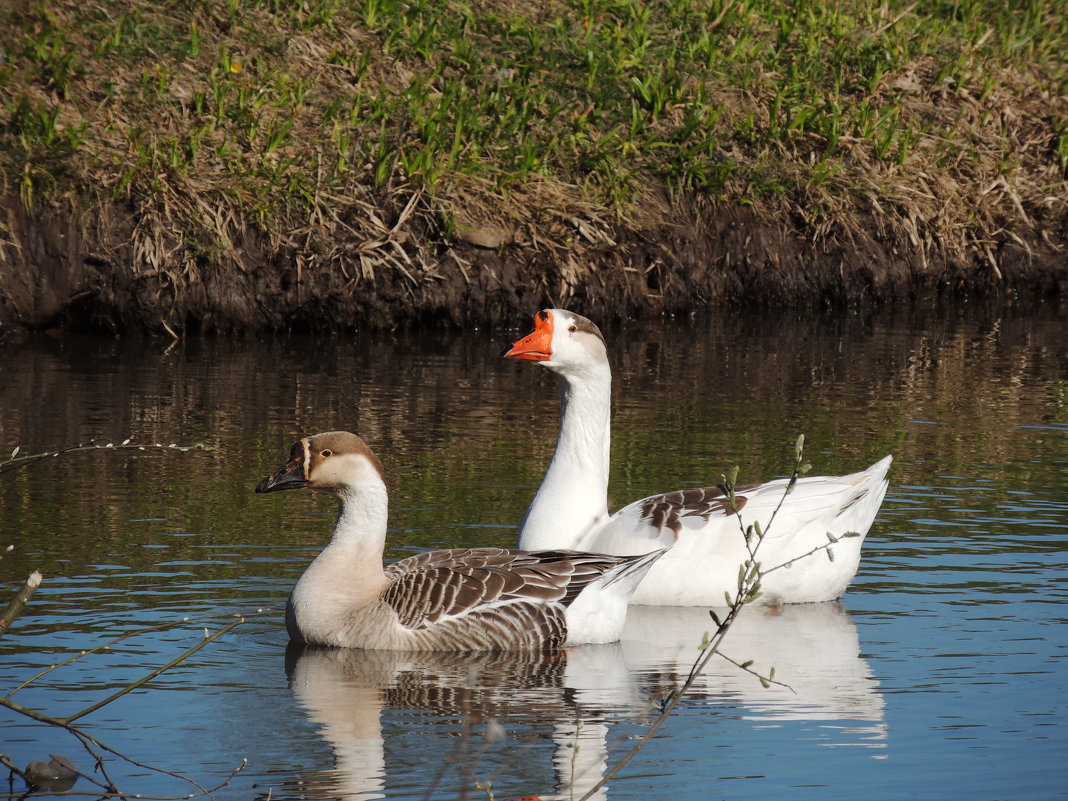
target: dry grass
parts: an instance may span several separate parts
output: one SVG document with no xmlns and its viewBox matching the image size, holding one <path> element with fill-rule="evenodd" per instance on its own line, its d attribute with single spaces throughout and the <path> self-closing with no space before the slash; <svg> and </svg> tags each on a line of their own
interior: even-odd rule
<svg viewBox="0 0 1068 801">
<path fill-rule="evenodd" d="M 0 11 L 7 37 L 0 72 L 0 162 L 5 190 L 29 210 L 68 205 L 96 223 L 114 216 L 94 209 L 126 208 L 135 220 L 127 239 L 105 245 L 93 258 L 135 278 L 153 277 L 159 302 L 195 291 L 208 271 L 255 269 L 242 254 L 250 235 L 270 258 L 289 264 L 299 281 L 321 272 L 340 273 L 351 287 L 369 285 L 378 276 L 412 288 L 441 279 L 442 269 L 472 270 L 464 245 L 537 255 L 559 265 L 566 295 L 584 282 L 592 265 L 627 232 L 642 231 L 686 208 L 750 207 L 756 216 L 823 247 L 871 238 L 910 245 L 922 266 L 952 264 L 999 273 L 1000 252 L 1063 245 L 1068 193 L 1068 23 L 1058 3 L 858 3 L 847 8 L 812 2 L 615 1 L 540 4 L 535 10 L 504 0 L 485 6 L 371 0 L 349 7 L 323 0 L 97 1 L 52 0 Z M 2 258 L 17 262 L 23 250 L 9 230 Z"/>
</svg>

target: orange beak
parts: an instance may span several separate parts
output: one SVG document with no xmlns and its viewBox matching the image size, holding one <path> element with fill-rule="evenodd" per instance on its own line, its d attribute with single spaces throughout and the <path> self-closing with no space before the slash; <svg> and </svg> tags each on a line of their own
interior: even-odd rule
<svg viewBox="0 0 1068 801">
<path fill-rule="evenodd" d="M 551 343 L 553 330 L 553 317 L 547 310 L 543 310 L 534 315 L 534 331 L 515 342 L 501 353 L 501 357 L 527 361 L 546 361 L 552 357 Z"/>
</svg>

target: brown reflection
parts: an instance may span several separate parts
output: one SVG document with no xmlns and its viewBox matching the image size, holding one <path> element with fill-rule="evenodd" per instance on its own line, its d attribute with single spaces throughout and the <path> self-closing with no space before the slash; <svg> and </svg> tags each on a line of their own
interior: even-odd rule
<svg viewBox="0 0 1068 801">
<path fill-rule="evenodd" d="M 212 451 L 188 453 L 97 453 L 73 455 L 0 476 L 0 521 L 5 539 L 18 548 L 4 565 L 19 574 L 39 566 L 48 574 L 77 575 L 104 561 L 149 569 L 160 557 L 145 547 L 165 549 L 172 559 L 202 559 L 204 546 L 235 544 L 320 546 L 329 532 L 330 504 L 317 499 L 284 506 L 253 497 L 251 488 L 277 452 L 302 434 L 339 427 L 359 431 L 382 456 L 391 479 L 395 557 L 413 548 L 509 543 L 554 448 L 558 408 L 555 381 L 543 368 L 499 361 L 496 353 L 515 331 L 432 331 L 301 337 L 188 339 L 178 342 L 45 335 L 0 349 L 0 452 L 45 450 L 102 435 L 148 442 L 205 443 Z M 890 484 L 923 483 L 942 473 L 969 475 L 980 462 L 988 479 L 1010 485 L 1021 472 L 1056 469 L 1040 457 L 1063 450 L 1063 426 L 1068 419 L 1068 347 L 1064 314 L 1052 309 L 1028 316 L 888 310 L 875 315 L 735 317 L 635 322 L 605 327 L 616 379 L 611 507 L 650 493 L 717 481 L 722 473 L 739 464 L 742 480 L 763 480 L 783 471 L 795 436 L 804 431 L 815 472 L 853 471 L 888 452 L 896 456 Z M 203 574 L 226 576 L 226 568 L 204 567 Z"/>
<path fill-rule="evenodd" d="M 310 797 L 363 801 L 384 797 L 390 770 L 413 775 L 427 796 L 473 793 L 477 783 L 492 786 L 496 792 L 549 799 L 579 797 L 602 776 L 607 760 L 607 725 L 602 716 L 607 696 L 624 694 L 619 700 L 626 703 L 629 683 L 614 675 L 607 681 L 602 671 L 622 671 L 618 646 L 597 646 L 550 653 L 438 654 L 307 648 L 290 645 L 285 659 L 291 690 L 334 753 L 330 766 L 307 766 L 297 782 Z M 531 729 L 539 729 L 552 744 L 553 758 L 541 763 L 537 737 L 531 739 Z M 593 676 L 584 673 L 591 662 L 600 667 Z"/>
</svg>

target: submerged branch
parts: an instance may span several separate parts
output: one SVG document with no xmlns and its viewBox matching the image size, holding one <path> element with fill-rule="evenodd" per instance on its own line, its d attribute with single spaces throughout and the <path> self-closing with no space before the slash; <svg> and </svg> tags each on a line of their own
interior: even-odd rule
<svg viewBox="0 0 1068 801">
<path fill-rule="evenodd" d="M 0 614 L 0 635 L 7 631 L 10 625 L 22 612 L 26 604 L 42 582 L 42 575 L 37 571 L 33 571 L 25 581 L 22 586 Z"/>
<path fill-rule="evenodd" d="M 192 647 L 175 659 L 155 670 L 138 680 L 126 686 L 104 699 L 66 718 L 56 720 L 58 724 L 65 726 L 86 715 L 106 705 L 150 681 L 170 669 L 176 666 L 213 641 L 245 621 L 245 617 L 238 617 L 237 619 Z"/>
</svg>

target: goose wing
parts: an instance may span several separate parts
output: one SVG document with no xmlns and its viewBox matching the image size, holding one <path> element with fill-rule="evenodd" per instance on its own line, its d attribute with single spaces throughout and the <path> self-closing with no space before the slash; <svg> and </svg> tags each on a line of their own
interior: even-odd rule
<svg viewBox="0 0 1068 801">
<path fill-rule="evenodd" d="M 686 531 L 708 539 L 707 548 L 715 549 L 741 543 L 743 529 L 758 521 L 770 540 L 786 541 L 810 524 L 818 523 L 830 531 L 839 531 L 835 521 L 846 518 L 855 506 L 864 505 L 867 497 L 885 488 L 886 459 L 866 471 L 844 476 L 801 477 L 787 495 L 788 480 L 780 479 L 761 484 L 736 487 L 733 506 L 721 487 L 691 488 L 648 497 L 632 503 L 616 512 L 601 527 L 589 532 L 579 547 L 617 552 L 633 552 L 673 546 Z M 730 542 L 717 543 L 719 538 L 730 538 Z"/>
<path fill-rule="evenodd" d="M 619 557 L 561 551 L 524 552 L 515 550 L 478 548 L 437 551 L 414 556 L 391 565 L 386 571 L 390 583 L 379 599 L 397 615 L 398 623 L 409 631 L 421 648 L 459 650 L 552 649 L 562 647 L 568 639 L 568 608 L 589 584 L 602 580 L 606 585 L 648 563 L 648 557 Z"/>
<path fill-rule="evenodd" d="M 538 606 L 558 606 L 562 611 L 591 583 L 625 562 L 628 558 L 561 550 L 532 552 L 491 548 L 471 548 L 433 551 L 404 559 L 386 568 L 390 583 L 381 599 L 395 610 L 402 625 L 411 628 L 425 628 L 446 620 L 494 610 L 499 614 L 507 606 L 522 603 Z"/>
<path fill-rule="evenodd" d="M 588 549 L 636 553 L 673 546 L 683 532 L 700 530 L 711 537 L 726 536 L 741 537 L 741 527 L 752 522 L 751 512 L 770 513 L 775 505 L 767 505 L 772 494 L 763 490 L 770 485 L 750 485 L 736 488 L 732 505 L 723 489 L 717 486 L 679 490 L 647 497 L 631 503 L 610 516 L 602 525 L 591 530 L 580 540 L 579 546 Z M 785 487 L 785 482 L 775 497 L 777 501 Z"/>
</svg>

